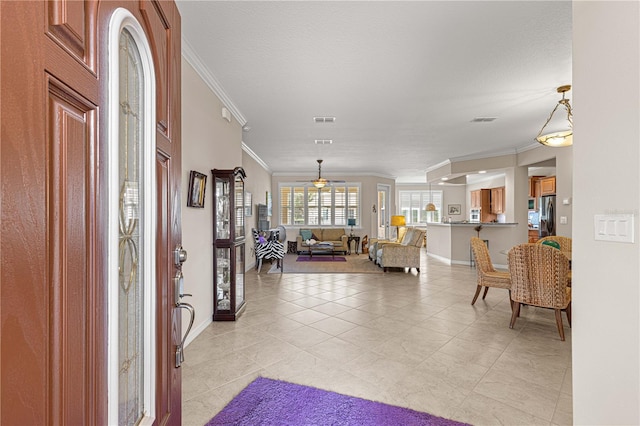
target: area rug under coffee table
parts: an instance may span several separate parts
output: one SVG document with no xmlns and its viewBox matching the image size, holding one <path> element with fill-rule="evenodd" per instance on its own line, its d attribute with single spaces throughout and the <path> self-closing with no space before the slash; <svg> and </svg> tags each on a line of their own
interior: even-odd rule
<svg viewBox="0 0 640 426">
<path fill-rule="evenodd" d="M 292 383 L 259 377 L 238 394 L 224 409 L 208 422 L 206 426 L 300 425 L 348 425 L 359 426 L 382 425 L 429 425 L 452 426 L 466 424 L 409 409 L 354 397 Z"/>
</svg>

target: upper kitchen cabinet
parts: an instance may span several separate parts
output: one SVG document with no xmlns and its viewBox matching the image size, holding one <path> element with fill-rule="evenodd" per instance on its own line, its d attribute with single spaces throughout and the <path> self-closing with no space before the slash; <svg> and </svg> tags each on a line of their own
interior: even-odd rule
<svg viewBox="0 0 640 426">
<path fill-rule="evenodd" d="M 553 177 L 549 177 L 543 178 L 539 180 L 540 184 L 540 196 L 551 195 L 555 195 L 556 193 L 556 176 L 551 176 Z"/>
<path fill-rule="evenodd" d="M 505 187 L 499 187 L 495 188 L 491 188 L 490 197 L 490 202 L 491 210 L 490 208 L 492 214 L 504 214 L 505 208 Z"/>
</svg>

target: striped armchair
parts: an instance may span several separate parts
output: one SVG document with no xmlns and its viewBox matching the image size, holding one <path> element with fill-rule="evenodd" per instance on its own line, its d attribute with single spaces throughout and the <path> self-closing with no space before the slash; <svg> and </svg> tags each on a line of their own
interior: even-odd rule
<svg viewBox="0 0 640 426">
<path fill-rule="evenodd" d="M 286 252 L 283 241 L 279 241 L 279 236 L 277 232 L 271 236 L 275 237 L 262 241 L 258 231 L 252 229 L 255 245 L 256 265 L 259 273 L 264 259 L 271 260 L 277 260 L 279 268 L 283 271 L 283 260 Z"/>
</svg>

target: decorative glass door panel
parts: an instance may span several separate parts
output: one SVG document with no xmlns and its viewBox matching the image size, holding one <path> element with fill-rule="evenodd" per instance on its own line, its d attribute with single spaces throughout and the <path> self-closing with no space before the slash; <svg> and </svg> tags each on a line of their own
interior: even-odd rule
<svg viewBox="0 0 640 426">
<path fill-rule="evenodd" d="M 216 248 L 216 262 L 215 289 L 216 287 L 215 301 L 216 311 L 231 311 L 231 305 L 232 296 L 231 291 L 231 263 L 232 261 L 230 248 L 226 247 L 227 248 Z"/>
<path fill-rule="evenodd" d="M 216 239 L 230 239 L 230 184 L 229 179 L 216 178 L 215 181 L 215 189 L 216 203 L 215 207 L 216 211 Z"/>
<path fill-rule="evenodd" d="M 245 236 L 244 223 L 245 214 L 244 197 L 244 182 L 240 176 L 236 176 L 235 179 L 234 189 L 235 193 L 234 207 L 235 211 L 235 222 L 234 226 L 235 230 L 235 234 L 234 235 L 236 239 L 241 238 Z"/>
<path fill-rule="evenodd" d="M 244 268 L 245 263 L 244 250 L 245 249 L 244 244 L 235 246 L 235 270 L 236 274 L 235 281 L 235 291 L 236 309 L 242 306 L 244 302 L 245 293 L 244 282 Z"/>
</svg>

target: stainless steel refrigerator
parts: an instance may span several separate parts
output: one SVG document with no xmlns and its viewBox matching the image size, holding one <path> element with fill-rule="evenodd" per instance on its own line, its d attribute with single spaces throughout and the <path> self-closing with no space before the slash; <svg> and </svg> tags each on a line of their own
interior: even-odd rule
<svg viewBox="0 0 640 426">
<path fill-rule="evenodd" d="M 539 205 L 539 217 L 540 221 L 539 226 L 539 237 L 541 238 L 547 236 L 556 235 L 556 222 L 555 211 L 556 195 L 542 196 Z"/>
</svg>

